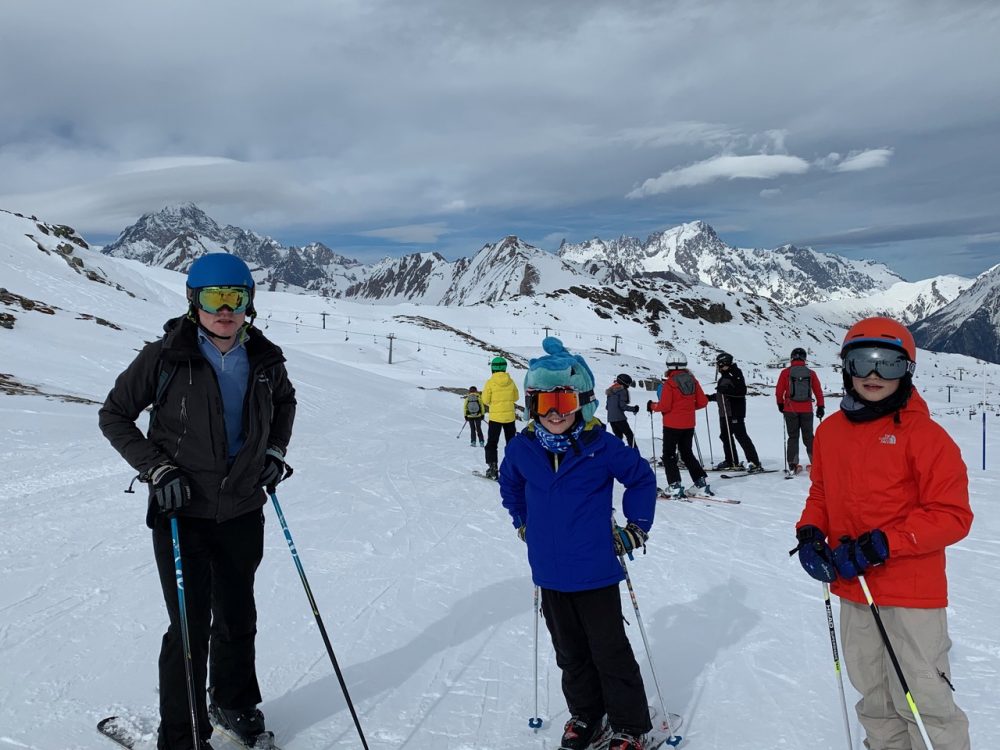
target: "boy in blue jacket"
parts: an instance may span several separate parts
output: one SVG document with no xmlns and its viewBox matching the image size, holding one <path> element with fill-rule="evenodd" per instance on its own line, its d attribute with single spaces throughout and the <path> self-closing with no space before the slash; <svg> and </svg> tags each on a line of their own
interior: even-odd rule
<svg viewBox="0 0 1000 750">
<path fill-rule="evenodd" d="M 520 538 L 526 542 L 533 581 L 542 591 L 542 609 L 562 673 L 562 686 L 571 717 L 566 724 L 560 747 L 566 750 L 583 750 L 601 735 L 610 735 L 609 750 L 643 750 L 651 724 L 640 670 L 624 630 L 619 585 L 625 576 L 618 556 L 644 545 L 655 514 L 656 476 L 645 458 L 608 433 L 594 416 L 598 403 L 594 394 L 595 378 L 582 356 L 570 354 L 559 339 L 550 336 L 542 341 L 546 356 L 532 359 L 524 382 L 527 409 L 533 421 L 509 443 L 498 475 L 502 499 Z M 612 525 L 612 492 L 615 478 L 626 487 L 622 503 L 627 525 L 620 530 Z"/>
</svg>

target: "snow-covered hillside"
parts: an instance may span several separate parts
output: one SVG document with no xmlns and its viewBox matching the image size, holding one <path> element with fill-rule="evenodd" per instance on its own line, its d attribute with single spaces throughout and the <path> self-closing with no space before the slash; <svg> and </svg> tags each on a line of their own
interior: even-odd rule
<svg viewBox="0 0 1000 750">
<path fill-rule="evenodd" d="M 882 315 L 893 317 L 909 325 L 929 316 L 949 304 L 973 284 L 975 280 L 953 275 L 945 275 L 914 282 L 897 282 L 884 291 L 875 293 L 867 297 L 812 303 L 804 307 L 821 318 L 837 325 L 848 326 L 854 321 L 864 317 Z"/>
<path fill-rule="evenodd" d="M 602 391 L 618 372 L 659 374 L 666 341 L 689 353 L 696 374 L 711 391 L 710 353 L 725 347 L 743 364 L 753 393 L 748 405 L 748 428 L 767 466 L 781 466 L 782 426 L 771 395 L 778 372 L 765 364 L 797 343 L 809 347 L 828 394 L 839 387 L 831 367 L 842 331 L 808 312 L 755 310 L 749 297 L 717 290 L 673 296 L 667 308 L 581 289 L 489 304 L 454 307 L 371 304 L 260 290 L 258 325 L 284 349 L 300 403 L 289 458 L 297 473 L 278 494 L 372 750 L 555 750 L 566 713 L 555 660 L 543 625 L 539 651 L 539 711 L 546 723 L 537 733 L 526 722 L 534 714 L 532 588 L 524 552 L 492 484 L 472 475 L 484 456 L 465 442 L 458 391 L 485 382 L 492 353 L 508 352 L 516 380 L 548 332 L 588 357 Z M 54 226 L 0 213 L 0 394 L 0 485 L 5 540 L 0 555 L 0 748 L 78 750 L 112 747 L 93 730 L 99 717 L 122 712 L 148 731 L 155 729 L 157 655 L 165 618 L 144 515 L 144 496 L 122 493 L 133 473 L 98 433 L 97 410 L 116 376 L 168 318 L 184 310 L 182 274 L 88 251 Z M 735 507 L 662 503 L 645 553 L 630 568 L 664 703 L 685 718 L 682 748 L 739 748 L 751 743 L 792 750 L 846 747 L 821 590 L 787 555 L 809 480 L 773 474 L 715 483 L 718 493 L 743 501 Z M 969 467 L 975 523 L 970 536 L 949 551 L 953 680 L 977 748 L 1000 747 L 995 695 L 1000 658 L 997 634 L 1000 519 L 997 461 L 1000 366 L 980 366 L 966 356 L 920 352 L 917 382 L 937 417 L 959 442 Z M 266 552 L 257 580 L 258 666 L 268 724 L 286 750 L 352 749 L 360 745 L 275 516 L 267 509 Z M 658 699 L 627 594 L 623 596 L 629 631 L 653 703 Z M 705 461 L 720 458 L 714 409 L 697 432 Z M 656 430 L 643 412 L 634 422 L 642 453 L 653 454 Z M 983 376 L 988 385 L 989 471 L 981 470 Z M 732 319 L 712 321 L 722 304 Z M 861 734 L 851 713 L 856 749 Z M 654 312 L 660 340 L 649 330 Z"/>
</svg>

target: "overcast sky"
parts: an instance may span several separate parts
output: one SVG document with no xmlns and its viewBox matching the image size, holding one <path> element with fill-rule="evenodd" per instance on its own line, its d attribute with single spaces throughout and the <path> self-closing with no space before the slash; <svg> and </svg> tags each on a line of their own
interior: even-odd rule
<svg viewBox="0 0 1000 750">
<path fill-rule="evenodd" d="M 941 273 L 977 274 L 1000 261 L 1000 3 L 954 0 L 733 2 L 629 0 L 288 0 L 277 3 L 177 0 L 169 2 L 34 0 L 3 5 L 0 44 L 0 207 L 72 225 L 94 242 L 107 242 L 142 213 L 193 200 L 218 221 L 260 231 L 290 245 L 316 240 L 362 260 L 429 249 L 454 259 L 510 233 L 547 249 L 593 237 L 639 236 L 689 220 L 704 219 L 731 245 L 767 247 L 793 242 L 852 257 L 879 259 L 912 281 Z"/>
</svg>

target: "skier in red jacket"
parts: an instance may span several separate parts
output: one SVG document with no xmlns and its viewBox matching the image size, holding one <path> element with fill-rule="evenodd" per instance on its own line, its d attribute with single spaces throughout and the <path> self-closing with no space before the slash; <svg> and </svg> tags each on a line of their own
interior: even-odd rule
<svg viewBox="0 0 1000 750">
<path fill-rule="evenodd" d="M 803 347 L 795 347 L 791 353 L 791 365 L 780 372 L 775 393 L 778 411 L 783 414 L 786 431 L 786 471 L 798 474 L 803 468 L 799 462 L 799 433 L 806 448 L 808 459 L 811 464 L 813 449 L 813 398 L 815 397 L 816 408 L 815 415 L 818 420 L 822 421 L 825 410 L 825 402 L 819 378 L 815 372 L 806 366 L 807 353 Z"/>
<path fill-rule="evenodd" d="M 967 470 L 955 441 L 930 416 L 927 405 L 912 386 L 917 350 L 908 329 L 890 318 L 863 319 L 850 329 L 841 347 L 845 396 L 838 411 L 817 428 L 809 496 L 797 527 L 799 561 L 812 577 L 832 584 L 832 591 L 841 597 L 840 620 L 848 678 L 862 696 L 855 708 L 871 749 L 924 747 L 909 697 L 913 698 L 935 750 L 969 750 L 968 718 L 955 703 L 948 654 L 946 548 L 967 536 L 974 516 L 969 506 Z M 863 574 L 911 694 L 905 697 L 884 642 L 857 577 Z"/>
</svg>

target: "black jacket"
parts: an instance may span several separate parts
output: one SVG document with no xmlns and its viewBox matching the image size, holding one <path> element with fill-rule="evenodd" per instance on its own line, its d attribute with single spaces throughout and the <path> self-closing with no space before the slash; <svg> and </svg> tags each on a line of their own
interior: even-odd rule
<svg viewBox="0 0 1000 750">
<path fill-rule="evenodd" d="M 732 418 L 743 419 L 746 415 L 746 397 L 747 389 L 743 373 L 734 362 L 726 371 L 720 370 L 716 388 L 716 398 L 719 408 L 720 418 L 725 419 L 725 414 Z"/>
<path fill-rule="evenodd" d="M 245 440 L 230 469 L 221 394 L 214 370 L 198 349 L 197 325 L 183 316 L 166 322 L 164 337 L 145 346 L 125 371 L 119 375 L 98 415 L 101 431 L 123 458 L 142 475 L 166 460 L 183 469 L 192 486 L 192 502 L 180 511 L 180 515 L 224 521 L 261 508 L 267 500 L 259 481 L 267 448 L 273 446 L 285 451 L 290 440 L 296 405 L 295 392 L 287 376 L 282 351 L 255 328 L 250 327 L 245 345 L 249 361 L 250 373 L 243 415 Z M 173 373 L 153 417 L 146 437 L 134 423 L 144 409 L 155 402 L 161 372 Z"/>
</svg>

